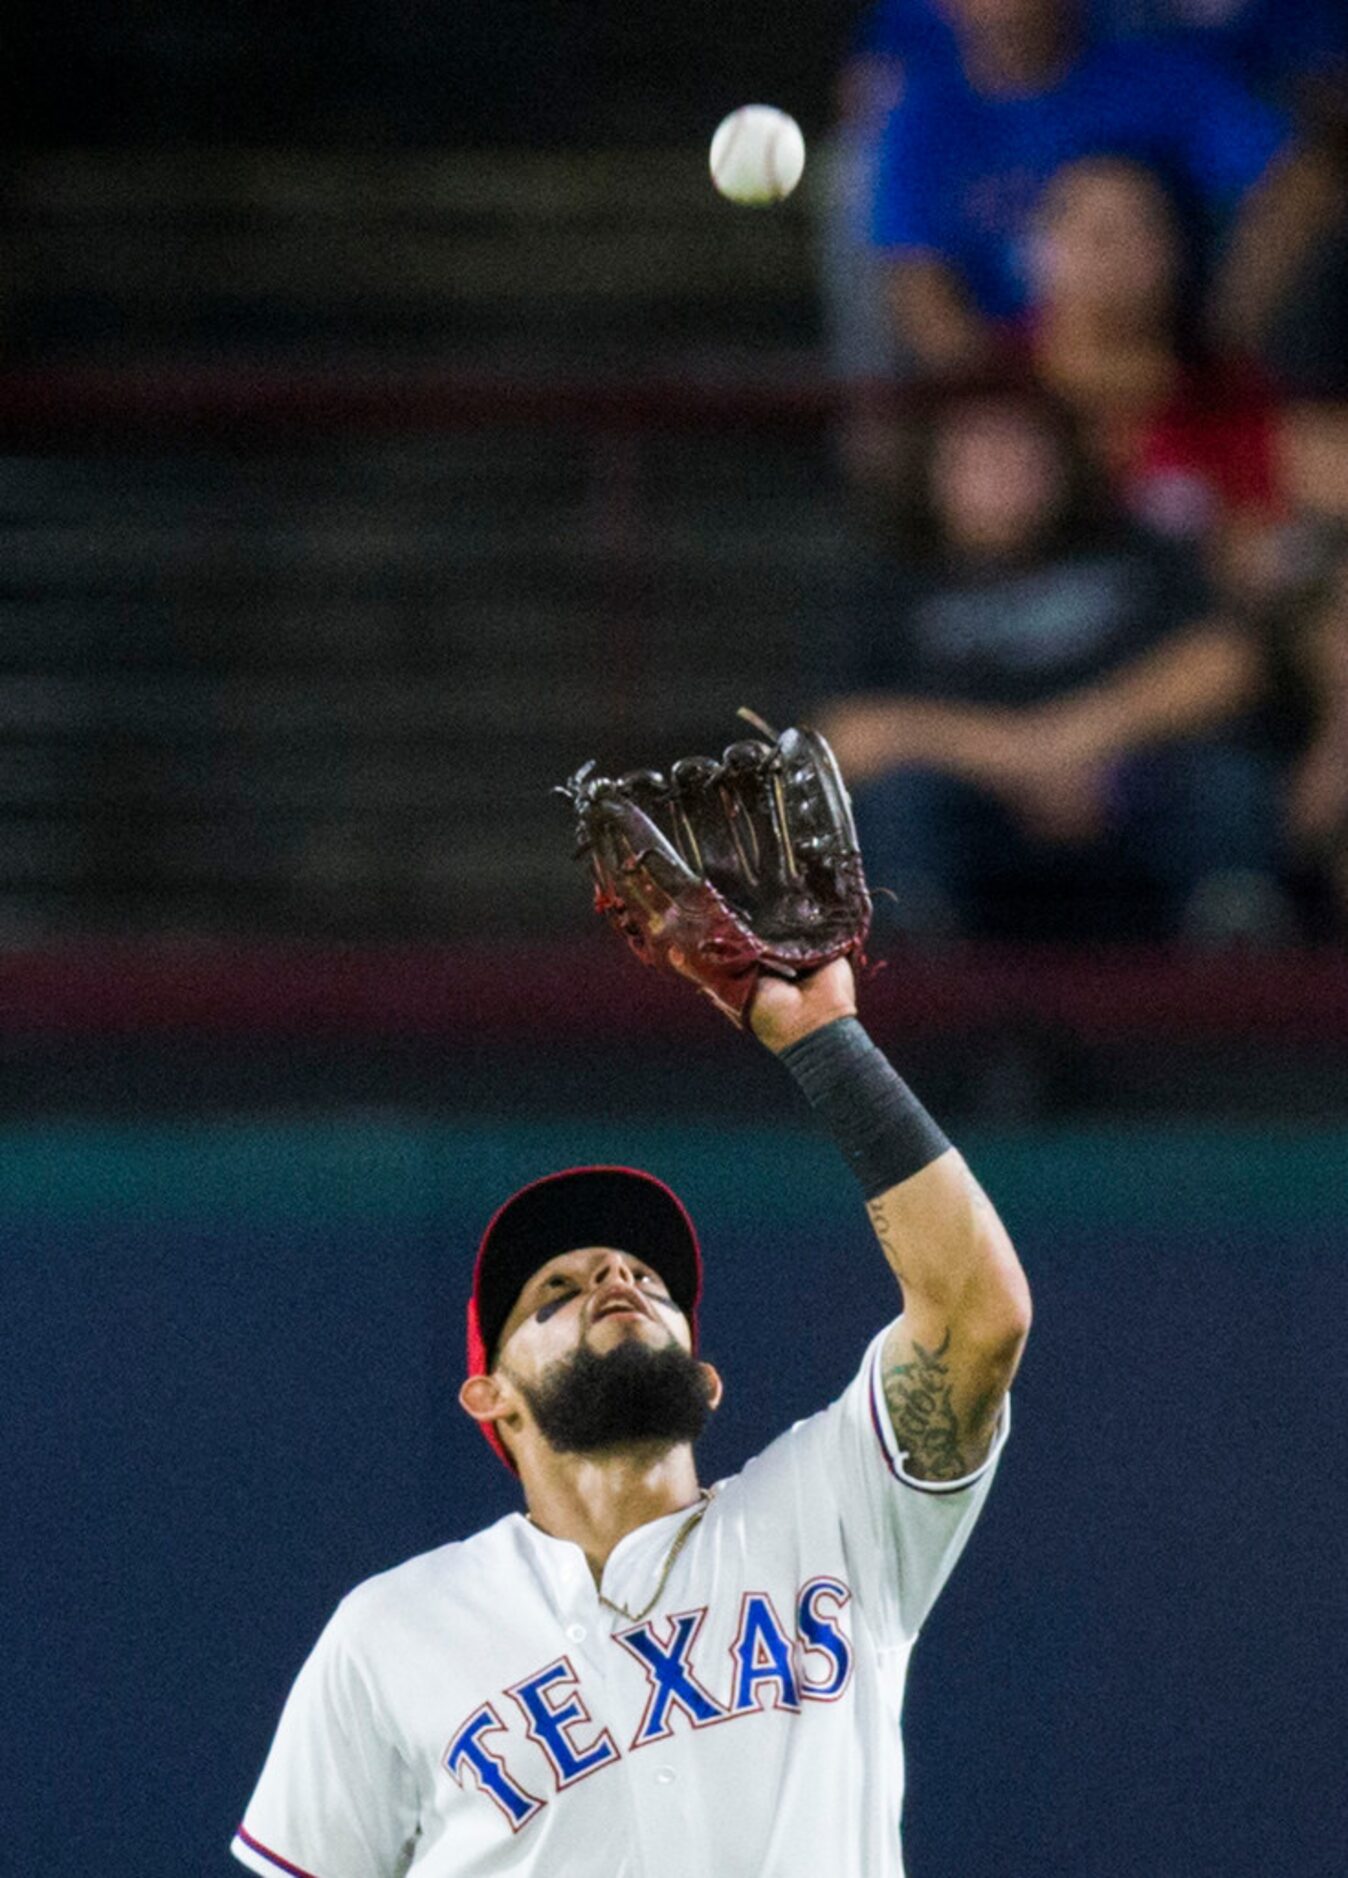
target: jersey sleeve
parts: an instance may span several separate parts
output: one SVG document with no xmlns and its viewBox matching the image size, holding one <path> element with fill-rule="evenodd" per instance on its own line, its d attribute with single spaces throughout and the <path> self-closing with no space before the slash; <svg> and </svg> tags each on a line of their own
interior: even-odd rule
<svg viewBox="0 0 1348 1878">
<path fill-rule="evenodd" d="M 417 1827 L 418 1800 L 410 1767 L 380 1714 L 374 1694 L 347 1637 L 346 1605 L 337 1611 L 302 1668 L 288 1698 L 259 1782 L 231 1845 L 235 1857 L 248 1868 L 272 1878 L 401 1878 L 410 1863 Z"/>
<path fill-rule="evenodd" d="M 841 1530 L 851 1585 L 881 1643 L 902 1644 L 915 1638 L 959 1557 L 986 1500 L 1010 1426 L 1010 1398 L 1004 1403 L 992 1449 L 984 1463 L 961 1481 L 926 1482 L 911 1474 L 895 1437 L 883 1394 L 881 1368 L 887 1326 L 871 1343 L 857 1376 L 832 1406 L 782 1435 L 759 1459 L 766 1464 L 758 1486 L 767 1496 L 786 1494 L 806 1523 L 819 1520 Z"/>
</svg>

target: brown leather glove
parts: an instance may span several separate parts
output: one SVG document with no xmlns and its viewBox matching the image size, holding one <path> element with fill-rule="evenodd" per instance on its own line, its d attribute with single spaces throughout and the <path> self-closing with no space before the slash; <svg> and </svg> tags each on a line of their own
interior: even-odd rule
<svg viewBox="0 0 1348 1878">
<path fill-rule="evenodd" d="M 668 776 L 642 769 L 611 781 L 587 763 L 559 788 L 577 810 L 577 856 L 588 856 L 595 880 L 595 907 L 625 936 L 642 961 L 690 978 L 735 1023 L 744 1024 L 761 972 L 795 980 L 844 954 L 861 961 L 872 911 L 846 788 L 826 739 L 806 727 L 775 734 L 746 711 L 766 736 L 730 744 L 720 759 L 692 756 L 675 763 Z"/>
</svg>

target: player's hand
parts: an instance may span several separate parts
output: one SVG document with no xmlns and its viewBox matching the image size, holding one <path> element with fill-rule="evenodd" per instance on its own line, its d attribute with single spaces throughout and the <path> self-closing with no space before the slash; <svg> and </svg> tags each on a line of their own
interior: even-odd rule
<svg viewBox="0 0 1348 1878">
<path fill-rule="evenodd" d="M 760 977 L 749 1012 L 749 1024 L 755 1035 L 775 1054 L 839 1017 L 856 1015 L 855 976 L 849 959 L 840 957 L 802 979 L 791 981 L 766 973 Z"/>
</svg>

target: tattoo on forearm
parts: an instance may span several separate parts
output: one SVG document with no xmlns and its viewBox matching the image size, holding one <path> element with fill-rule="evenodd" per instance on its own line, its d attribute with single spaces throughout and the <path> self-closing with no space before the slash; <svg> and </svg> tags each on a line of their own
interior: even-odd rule
<svg viewBox="0 0 1348 1878">
<path fill-rule="evenodd" d="M 909 1470 L 920 1478 L 936 1480 L 958 1480 L 978 1462 L 965 1451 L 969 1433 L 963 1429 L 953 1403 L 947 1358 L 952 1335 L 948 1328 L 938 1348 L 930 1350 L 914 1340 L 912 1360 L 891 1366 L 884 1374 L 883 1386 L 897 1440 L 908 1457 Z"/>
</svg>

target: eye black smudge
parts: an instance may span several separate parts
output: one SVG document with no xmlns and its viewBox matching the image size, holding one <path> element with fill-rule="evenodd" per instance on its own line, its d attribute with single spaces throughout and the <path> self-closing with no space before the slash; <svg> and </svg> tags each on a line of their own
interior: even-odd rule
<svg viewBox="0 0 1348 1878">
<path fill-rule="evenodd" d="M 575 1293 L 568 1293 L 549 1300 L 538 1309 L 535 1314 L 535 1321 L 540 1324 L 545 1323 L 566 1304 L 570 1302 Z"/>
</svg>

